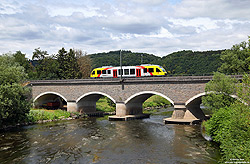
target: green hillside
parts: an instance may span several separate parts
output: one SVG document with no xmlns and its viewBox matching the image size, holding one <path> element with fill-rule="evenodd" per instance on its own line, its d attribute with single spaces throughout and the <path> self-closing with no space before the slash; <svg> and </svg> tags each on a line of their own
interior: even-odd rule
<svg viewBox="0 0 250 164">
<path fill-rule="evenodd" d="M 222 64 L 220 58 L 222 50 L 218 51 L 206 51 L 200 52 L 198 51 L 194 52 L 190 50 L 188 51 L 183 51 L 175 52 L 164 57 L 160 60 L 154 61 L 152 62 L 161 65 L 170 73 L 168 74 L 178 74 L 176 75 L 183 74 L 201 75 L 204 74 L 211 74 L 216 71 L 221 65 Z"/>
<path fill-rule="evenodd" d="M 144 65 L 145 64 L 152 63 L 152 61 L 156 61 L 161 59 L 161 58 L 151 54 L 141 53 L 136 53 L 129 51 L 122 51 L 122 64 L 125 66 L 139 65 L 143 64 L 141 62 L 142 60 Z M 111 51 L 107 53 L 103 53 L 91 54 L 90 57 L 92 61 L 92 66 L 93 68 L 105 66 L 119 66 L 120 64 L 120 51 Z"/>
<path fill-rule="evenodd" d="M 38 48 L 33 53 L 33 59 L 31 60 L 25 57 L 25 55 L 21 51 L 17 51 L 13 56 L 18 63 L 25 68 L 25 71 L 28 75 L 28 79 L 48 79 L 71 79 L 88 78 L 90 75 L 92 69 L 95 68 L 105 66 L 120 66 L 120 51 L 113 51 L 88 55 L 83 54 L 81 50 L 75 50 L 71 49 L 67 52 L 64 48 L 60 49 L 56 55 L 51 55 L 47 54 L 47 51 L 43 51 Z M 163 57 L 159 57 L 152 54 L 142 53 L 137 53 L 129 51 L 122 51 L 122 66 L 131 66 L 145 64 L 157 64 L 163 66 L 167 71 L 169 76 L 182 75 L 198 75 L 211 74 L 216 71 L 222 65 L 221 56 L 221 52 L 231 52 L 231 50 L 223 51 L 224 50 L 214 51 L 206 51 L 200 52 L 198 51 L 194 52 L 190 50 L 186 51 L 180 51 L 172 53 Z M 228 65 L 224 65 L 224 72 L 226 72 L 231 64 L 231 59 Z M 239 66 L 239 62 L 234 62 L 235 67 Z M 224 55 L 224 60 L 228 58 L 228 57 Z"/>
<path fill-rule="evenodd" d="M 194 52 L 190 50 L 186 51 L 179 51 L 168 55 L 161 58 L 151 54 L 141 53 L 134 53 L 130 51 L 122 51 L 122 55 L 123 57 L 122 62 L 124 66 L 131 65 L 140 65 L 142 60 L 144 64 L 157 64 L 163 66 L 167 71 L 170 75 L 190 74 L 194 75 L 211 74 L 218 69 L 221 65 L 220 57 L 222 50 L 216 51 L 208 51 L 198 52 L 200 51 Z M 120 51 L 111 51 L 107 53 L 101 53 L 89 55 L 92 61 L 92 66 L 93 68 L 105 66 L 120 66 Z"/>
</svg>

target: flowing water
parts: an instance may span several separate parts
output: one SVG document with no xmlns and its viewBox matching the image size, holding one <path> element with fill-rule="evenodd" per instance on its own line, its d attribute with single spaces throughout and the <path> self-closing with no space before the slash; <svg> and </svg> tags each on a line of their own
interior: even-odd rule
<svg viewBox="0 0 250 164">
<path fill-rule="evenodd" d="M 159 115 L 153 115 L 149 119 L 126 121 L 108 121 L 107 117 L 103 118 L 93 118 L 53 122 L 22 127 L 8 132 L 0 133 L 0 163 L 79 163 L 88 164 L 92 163 L 105 164 L 182 164 L 209 164 L 217 163 L 219 156 L 218 148 L 210 142 L 206 141 L 200 133 L 200 125 L 166 125 L 162 122 L 165 116 Z"/>
</svg>

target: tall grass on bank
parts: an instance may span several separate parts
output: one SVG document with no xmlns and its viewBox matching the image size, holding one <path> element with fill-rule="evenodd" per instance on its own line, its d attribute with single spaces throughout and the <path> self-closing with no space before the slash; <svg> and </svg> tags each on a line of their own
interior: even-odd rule
<svg viewBox="0 0 250 164">
<path fill-rule="evenodd" d="M 52 120 L 66 118 L 70 117 L 70 112 L 65 111 L 61 110 L 54 110 L 38 109 L 31 109 L 27 117 L 28 120 L 26 121 L 31 122 L 35 122 L 43 120 Z"/>
</svg>

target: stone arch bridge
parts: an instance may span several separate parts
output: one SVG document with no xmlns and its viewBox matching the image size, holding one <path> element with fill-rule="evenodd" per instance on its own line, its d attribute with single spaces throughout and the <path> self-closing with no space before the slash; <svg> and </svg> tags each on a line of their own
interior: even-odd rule
<svg viewBox="0 0 250 164">
<path fill-rule="evenodd" d="M 82 111 L 87 113 L 96 111 L 96 103 L 102 96 L 106 96 L 112 100 L 116 105 L 116 117 L 125 117 L 129 115 L 142 115 L 142 106 L 143 102 L 153 95 L 159 95 L 169 100 L 174 107 L 174 111 L 171 119 L 196 120 L 202 120 L 206 118 L 200 107 L 201 101 L 201 97 L 205 95 L 205 84 L 212 79 L 212 76 L 183 76 L 181 77 L 170 77 L 138 78 L 116 79 L 91 79 L 59 80 L 49 80 L 31 81 L 29 85 L 32 87 L 32 97 L 35 106 L 40 106 L 45 103 L 53 101 L 59 97 L 61 100 L 61 105 L 67 105 L 67 111 L 76 112 Z"/>
</svg>

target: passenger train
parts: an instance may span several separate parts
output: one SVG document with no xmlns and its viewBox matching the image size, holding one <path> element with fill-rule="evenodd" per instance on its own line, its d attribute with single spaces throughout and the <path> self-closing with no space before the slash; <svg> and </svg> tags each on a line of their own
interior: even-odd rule
<svg viewBox="0 0 250 164">
<path fill-rule="evenodd" d="M 119 67 L 105 66 L 98 68 L 93 69 L 90 76 L 92 78 L 104 78 L 108 77 L 117 78 L 121 76 L 121 72 L 122 73 L 122 77 L 140 77 L 159 76 L 166 76 L 167 73 L 164 68 L 158 65 L 145 64 L 147 65 L 133 66 L 122 66 L 122 72 L 120 65 Z"/>
</svg>

